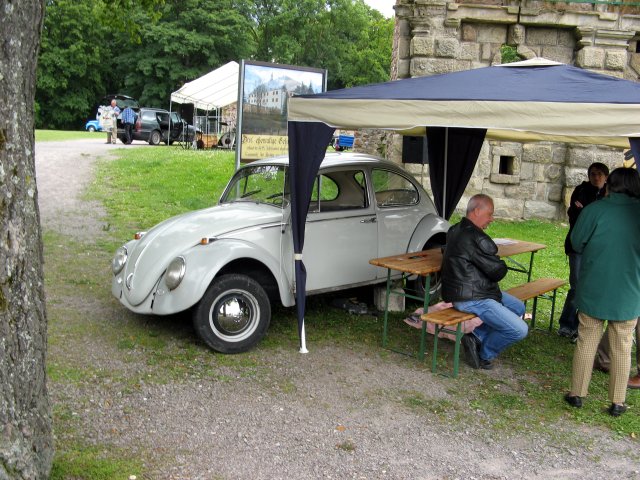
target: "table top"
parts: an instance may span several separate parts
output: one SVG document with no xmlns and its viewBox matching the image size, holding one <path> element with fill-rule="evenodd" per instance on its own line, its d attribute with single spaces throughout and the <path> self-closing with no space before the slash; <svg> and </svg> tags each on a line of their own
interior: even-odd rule
<svg viewBox="0 0 640 480">
<path fill-rule="evenodd" d="M 418 275 L 426 275 L 440 271 L 442 260 L 442 251 L 440 247 L 417 252 L 411 252 L 404 254 L 394 255 L 370 260 L 369 263 L 376 266 Z M 501 257 L 508 257 L 524 253 L 532 253 L 545 248 L 547 245 L 511 239 L 495 239 L 499 241 L 498 248 L 498 255 Z"/>
</svg>

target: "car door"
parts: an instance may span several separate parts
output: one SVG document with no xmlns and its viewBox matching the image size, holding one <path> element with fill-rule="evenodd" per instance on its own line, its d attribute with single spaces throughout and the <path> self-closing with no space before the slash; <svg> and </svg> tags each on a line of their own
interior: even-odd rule
<svg viewBox="0 0 640 480">
<path fill-rule="evenodd" d="M 362 168 L 346 167 L 323 171 L 316 177 L 307 222 L 303 255 L 307 273 L 307 291 L 327 290 L 375 280 L 376 270 L 368 261 L 377 256 L 377 230 L 375 209 L 368 195 L 365 172 Z"/>
<path fill-rule="evenodd" d="M 181 140 L 182 133 L 183 129 L 183 122 L 181 117 L 175 112 L 171 112 L 171 140 Z"/>
</svg>

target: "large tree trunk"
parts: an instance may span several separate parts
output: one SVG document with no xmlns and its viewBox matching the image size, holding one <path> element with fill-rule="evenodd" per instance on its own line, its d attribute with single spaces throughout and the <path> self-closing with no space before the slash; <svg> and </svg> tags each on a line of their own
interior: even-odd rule
<svg viewBox="0 0 640 480">
<path fill-rule="evenodd" d="M 43 479 L 48 477 L 51 469 L 53 450 L 50 404 L 47 391 L 45 369 L 47 334 L 42 263 L 43 259 L 35 176 L 34 143 L 34 102 L 36 65 L 44 13 L 44 0 L 0 0 L 0 478 L 19 479 Z"/>
</svg>

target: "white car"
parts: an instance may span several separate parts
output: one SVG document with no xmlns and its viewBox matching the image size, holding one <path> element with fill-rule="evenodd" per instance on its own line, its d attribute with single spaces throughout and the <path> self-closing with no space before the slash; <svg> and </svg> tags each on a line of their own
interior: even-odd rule
<svg viewBox="0 0 640 480">
<path fill-rule="evenodd" d="M 166 315 L 192 309 L 194 328 L 203 341 L 214 350 L 225 353 L 236 353 L 248 350 L 264 336 L 270 322 L 271 302 L 280 301 L 286 308 L 295 304 L 294 260 L 290 218 L 287 156 L 257 161 L 240 168 L 230 180 L 217 206 L 187 213 L 171 218 L 136 236 L 117 250 L 112 261 L 112 293 L 126 307 L 136 313 Z M 449 224 L 437 215 L 431 199 L 417 181 L 398 165 L 366 155 L 350 153 L 335 153 L 326 155 L 316 178 L 307 219 L 304 252 L 308 295 L 385 282 L 386 270 L 369 264 L 370 259 L 443 245 Z"/>
</svg>

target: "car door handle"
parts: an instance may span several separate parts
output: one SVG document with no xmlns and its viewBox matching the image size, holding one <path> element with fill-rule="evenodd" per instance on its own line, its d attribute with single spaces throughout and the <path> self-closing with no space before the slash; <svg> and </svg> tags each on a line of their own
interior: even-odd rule
<svg viewBox="0 0 640 480">
<path fill-rule="evenodd" d="M 360 220 L 360 223 L 376 223 L 377 221 L 376 217 L 370 217 L 372 218 Z"/>
</svg>

